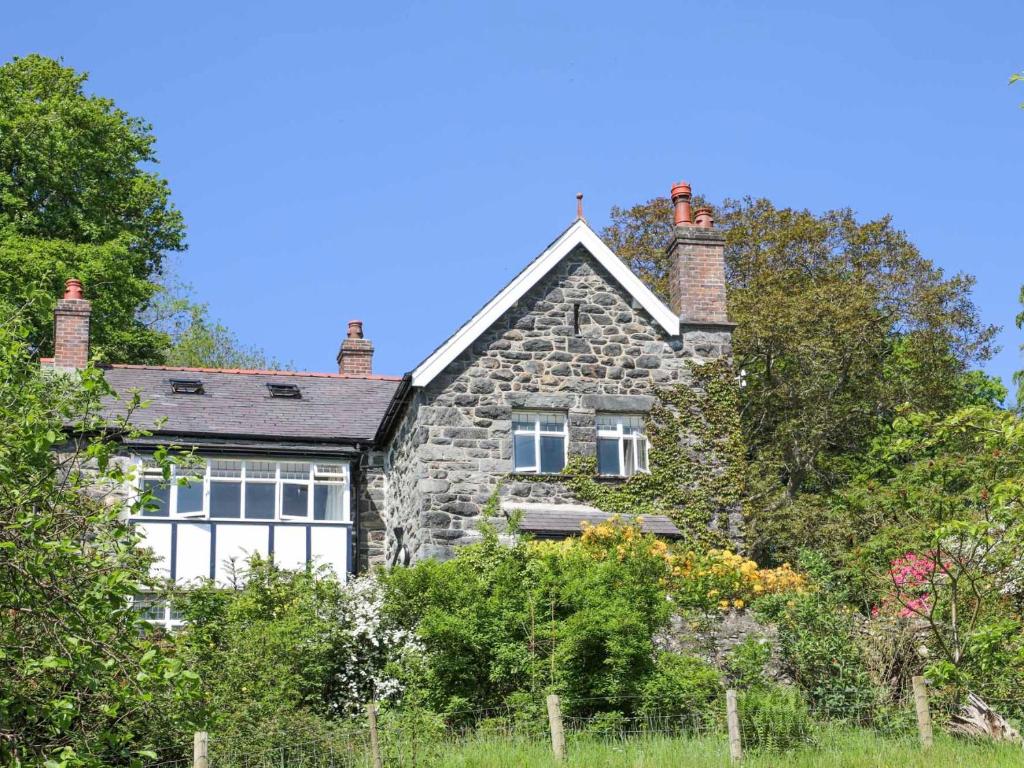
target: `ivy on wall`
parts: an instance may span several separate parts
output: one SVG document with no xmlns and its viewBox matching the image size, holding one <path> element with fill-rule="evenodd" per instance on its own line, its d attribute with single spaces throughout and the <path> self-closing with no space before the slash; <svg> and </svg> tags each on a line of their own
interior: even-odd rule
<svg viewBox="0 0 1024 768">
<path fill-rule="evenodd" d="M 579 501 L 609 512 L 636 515 L 666 514 L 692 544 L 722 546 L 728 543 L 728 514 L 741 508 L 744 500 L 745 455 L 740 428 L 738 394 L 733 370 L 728 361 L 720 360 L 702 364 L 690 363 L 691 383 L 660 387 L 655 392 L 657 399 L 645 422 L 650 443 L 650 473 L 638 473 L 623 481 L 611 481 L 598 477 L 595 456 L 571 456 L 559 479 Z"/>
</svg>

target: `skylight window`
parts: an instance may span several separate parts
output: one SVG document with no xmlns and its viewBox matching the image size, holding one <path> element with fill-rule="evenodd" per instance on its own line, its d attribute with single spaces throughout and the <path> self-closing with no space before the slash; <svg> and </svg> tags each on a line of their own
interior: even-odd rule
<svg viewBox="0 0 1024 768">
<path fill-rule="evenodd" d="M 266 384 L 271 396 L 277 398 L 290 398 L 292 399 L 301 398 L 301 392 L 298 385 L 289 383 L 275 383 L 271 382 Z"/>
<path fill-rule="evenodd" d="M 203 394 L 204 390 L 202 381 L 197 379 L 171 379 L 170 384 L 172 393 L 177 394 Z"/>
</svg>

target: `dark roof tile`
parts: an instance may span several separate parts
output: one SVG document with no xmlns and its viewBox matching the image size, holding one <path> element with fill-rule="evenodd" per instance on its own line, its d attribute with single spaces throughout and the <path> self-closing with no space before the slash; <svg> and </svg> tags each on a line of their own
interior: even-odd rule
<svg viewBox="0 0 1024 768">
<path fill-rule="evenodd" d="M 251 438 L 283 438 L 314 441 L 367 442 L 372 440 L 400 381 L 390 377 L 349 377 L 336 374 L 307 374 L 284 371 L 254 371 L 115 365 L 105 369 L 106 380 L 122 398 L 121 402 L 109 398 L 105 404 L 107 415 L 111 417 L 125 414 L 125 401 L 136 388 L 149 406 L 133 414 L 132 423 L 161 435 L 197 435 Z M 169 380 L 185 376 L 203 381 L 204 394 L 172 394 Z M 273 398 L 265 384 L 281 380 L 301 387 L 301 398 Z"/>
</svg>

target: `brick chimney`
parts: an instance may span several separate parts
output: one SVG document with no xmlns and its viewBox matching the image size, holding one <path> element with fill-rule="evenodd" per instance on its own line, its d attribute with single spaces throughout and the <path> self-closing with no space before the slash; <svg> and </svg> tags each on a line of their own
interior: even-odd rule
<svg viewBox="0 0 1024 768">
<path fill-rule="evenodd" d="M 67 279 L 64 297 L 58 300 L 55 310 L 53 367 L 59 369 L 84 369 L 88 363 L 90 346 L 89 342 L 91 303 L 83 298 L 82 283 L 76 279 Z"/>
<path fill-rule="evenodd" d="M 731 326 L 727 313 L 724 261 L 725 237 L 715 229 L 711 209 L 704 207 L 698 209 L 693 217 L 691 210 L 691 186 L 684 181 L 673 185 L 671 193 L 674 210 L 674 233 L 668 248 L 670 263 L 669 283 L 671 308 L 677 313 L 683 325 L 704 325 Z"/>
<path fill-rule="evenodd" d="M 372 342 L 363 338 L 363 323 L 359 320 L 351 320 L 348 324 L 348 334 L 341 344 L 337 357 L 339 373 L 354 376 L 368 376 L 372 374 L 372 361 L 374 349 Z"/>
</svg>

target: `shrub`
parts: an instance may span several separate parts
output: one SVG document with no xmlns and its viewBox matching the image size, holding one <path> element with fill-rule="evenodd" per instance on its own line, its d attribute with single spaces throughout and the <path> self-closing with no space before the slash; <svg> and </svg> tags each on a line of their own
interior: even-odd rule
<svg viewBox="0 0 1024 768">
<path fill-rule="evenodd" d="M 241 589 L 223 590 L 210 583 L 185 593 L 178 601 L 188 622 L 176 638 L 181 654 L 202 674 L 209 728 L 223 745 L 244 745 L 253 750 L 280 744 L 282 739 L 297 744 L 288 732 L 307 733 L 309 742 L 331 747 L 340 721 L 358 711 L 372 698 L 386 701 L 400 695 L 399 671 L 419 651 L 411 636 L 391 622 L 380 609 L 381 589 L 373 579 L 358 579 L 343 585 L 330 570 L 285 571 L 256 556 L 249 562 Z"/>
<path fill-rule="evenodd" d="M 785 593 L 799 593 L 805 587 L 805 578 L 786 564 L 774 569 L 762 569 L 753 561 L 727 550 L 712 550 L 705 552 L 688 551 L 671 557 L 673 595 L 681 607 L 707 610 L 741 608 L 766 595 Z"/>
<path fill-rule="evenodd" d="M 746 638 L 728 653 L 725 662 L 725 671 L 731 687 L 742 689 L 765 686 L 769 682 L 765 674 L 765 668 L 771 658 L 772 650 L 770 643 L 765 638 L 754 636 Z"/>
<path fill-rule="evenodd" d="M 591 717 L 582 730 L 582 735 L 604 739 L 611 739 L 622 738 L 630 728 L 630 720 L 623 712 L 613 710 L 598 713 Z"/>
<path fill-rule="evenodd" d="M 804 744 L 813 743 L 813 723 L 804 700 L 798 691 L 792 688 L 772 684 L 754 688 L 741 692 L 738 703 L 742 736 L 744 746 L 752 750 L 781 751 L 791 749 Z"/>
<path fill-rule="evenodd" d="M 482 543 L 460 549 L 455 558 L 444 563 L 426 562 L 387 573 L 386 611 L 414 629 L 426 648 L 425 673 L 414 683 L 420 694 L 439 712 L 501 707 L 514 695 L 527 692 L 539 699 L 545 691 L 556 690 L 563 695 L 566 712 L 579 717 L 614 708 L 633 712 L 641 685 L 654 666 L 653 633 L 667 621 L 665 544 L 633 527 L 614 523 L 590 528 L 580 538 L 557 542 L 520 542 L 510 548 L 500 544 L 495 533 L 488 530 Z"/>
<path fill-rule="evenodd" d="M 644 684 L 641 701 L 641 714 L 646 717 L 671 720 L 681 730 L 700 731 L 721 722 L 724 711 L 724 691 L 720 675 L 716 669 L 698 658 L 675 653 L 663 652 L 658 656 L 654 672 Z"/>
</svg>

